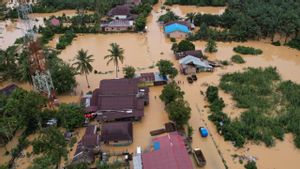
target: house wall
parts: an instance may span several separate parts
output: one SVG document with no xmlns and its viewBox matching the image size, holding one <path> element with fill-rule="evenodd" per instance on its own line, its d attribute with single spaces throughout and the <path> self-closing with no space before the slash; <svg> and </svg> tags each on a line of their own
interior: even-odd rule
<svg viewBox="0 0 300 169">
<path fill-rule="evenodd" d="M 173 38 L 187 38 L 187 33 L 182 32 L 178 31 L 174 31 L 176 32 L 169 33 L 168 36 L 168 37 Z"/>
<path fill-rule="evenodd" d="M 126 19 L 127 17 L 127 15 L 115 15 L 111 18 L 114 19 Z"/>
<path fill-rule="evenodd" d="M 116 146 L 126 146 L 132 144 L 132 141 L 130 140 L 126 141 L 116 141 L 118 142 L 112 141 L 108 142 L 109 145 Z"/>
<path fill-rule="evenodd" d="M 105 27 L 104 30 L 108 32 L 112 32 L 125 31 L 132 30 L 132 28 L 130 27 Z"/>
</svg>

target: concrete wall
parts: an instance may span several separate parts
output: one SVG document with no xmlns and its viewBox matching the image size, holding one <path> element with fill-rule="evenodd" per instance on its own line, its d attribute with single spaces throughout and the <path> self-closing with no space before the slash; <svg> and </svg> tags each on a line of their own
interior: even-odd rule
<svg viewBox="0 0 300 169">
<path fill-rule="evenodd" d="M 170 34 L 169 32 L 168 37 L 173 38 L 187 38 L 188 34 L 183 32 L 177 31 L 171 33 Z"/>
<path fill-rule="evenodd" d="M 108 32 L 114 32 L 115 31 L 116 32 L 121 31 L 125 31 L 132 30 L 132 28 L 130 27 L 105 27 L 104 30 Z"/>
</svg>

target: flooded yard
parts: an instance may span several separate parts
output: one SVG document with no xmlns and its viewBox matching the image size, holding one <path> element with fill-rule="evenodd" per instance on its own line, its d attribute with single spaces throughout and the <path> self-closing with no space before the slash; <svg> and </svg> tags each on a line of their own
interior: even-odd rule
<svg viewBox="0 0 300 169">
<path fill-rule="evenodd" d="M 242 56 L 247 63 L 241 65 L 237 64 L 230 65 L 222 68 L 218 68 L 212 73 L 198 73 L 198 81 L 192 84 L 188 84 L 186 80 L 186 76 L 180 75 L 175 79 L 185 82 L 179 86 L 185 91 L 185 98 L 189 103 L 192 109 L 190 124 L 194 130 L 192 146 L 201 148 L 207 160 L 207 165 L 203 168 L 208 169 L 225 169 L 221 156 L 225 159 L 229 168 L 234 169 L 244 169 L 243 165 L 236 159 L 231 156 L 235 154 L 249 156 L 253 156 L 257 158 L 258 169 L 280 169 L 284 168 L 293 169 L 298 169 L 300 165 L 300 150 L 296 149 L 293 142 L 293 137 L 288 134 L 283 142 L 277 141 L 275 147 L 268 148 L 263 145 L 256 145 L 249 142 L 243 149 L 237 149 L 229 142 L 225 142 L 222 136 L 219 135 L 214 126 L 208 119 L 209 111 L 205 106 L 208 104 L 201 92 L 205 92 L 208 84 L 218 85 L 222 74 L 238 71 L 242 71 L 248 67 L 265 67 L 272 66 L 276 67 L 284 80 L 290 80 L 300 83 L 300 52 L 296 50 L 283 46 L 277 47 L 265 42 L 257 41 L 251 41 L 243 43 L 229 42 L 226 43 L 218 42 L 218 52 L 214 54 L 205 53 L 209 58 L 209 60 L 230 60 L 231 56 L 236 53 L 232 49 L 238 45 L 255 47 L 263 50 L 263 54 L 256 56 Z M 105 79 L 115 78 L 115 68 L 113 64 L 107 65 L 104 56 L 108 54 L 109 43 L 118 43 L 125 51 L 125 58 L 124 62 L 120 67 L 120 71 L 119 76 L 122 77 L 122 67 L 128 65 L 136 67 L 138 69 L 137 73 L 144 72 L 152 72 L 158 69 L 150 67 L 161 59 L 168 59 L 172 61 L 178 69 L 178 64 L 171 50 L 171 41 L 165 37 L 160 26 L 156 21 L 161 14 L 161 2 L 153 10 L 148 19 L 147 30 L 146 34 L 119 33 L 111 34 L 88 34 L 80 35 L 74 40 L 72 44 L 62 51 L 59 57 L 71 64 L 74 63 L 74 58 L 78 50 L 82 49 L 87 50 L 93 55 L 95 60 L 92 65 L 98 73 L 92 73 L 88 76 L 91 88 L 89 90 L 84 76 L 78 75 L 76 78 L 78 85 L 76 89 L 77 96 L 64 96 L 59 99 L 63 102 L 78 102 L 80 92 L 85 93 L 98 87 L 100 80 Z M 103 149 L 109 151 L 126 151 L 135 152 L 137 146 L 141 146 L 144 149 L 148 147 L 152 138 L 149 133 L 152 130 L 163 127 L 164 123 L 169 121 L 167 114 L 164 110 L 164 104 L 160 101 L 159 96 L 163 87 L 152 87 L 150 90 L 150 103 L 145 110 L 145 117 L 139 122 L 134 122 L 134 142 L 130 146 L 120 147 L 113 147 L 104 145 Z M 184 6 L 175 5 L 171 7 L 177 14 L 183 16 L 187 13 L 192 12 L 196 12 L 218 14 L 224 13 L 225 8 L 219 8 Z M 232 117 L 238 117 L 243 110 L 235 109 L 235 103 L 229 94 L 220 93 L 228 106 L 223 110 Z M 211 134 L 208 138 L 202 139 L 198 131 L 199 126 L 207 126 Z M 206 42 L 202 41 L 198 41 L 194 43 L 197 49 L 204 50 Z M 4 161 L 1 156 L 0 164 Z"/>
</svg>

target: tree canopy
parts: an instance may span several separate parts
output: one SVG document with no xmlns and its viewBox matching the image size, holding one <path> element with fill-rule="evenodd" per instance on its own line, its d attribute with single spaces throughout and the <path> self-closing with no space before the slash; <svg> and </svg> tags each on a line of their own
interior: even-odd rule
<svg viewBox="0 0 300 169">
<path fill-rule="evenodd" d="M 173 63 L 168 60 L 159 60 L 156 65 L 158 68 L 161 75 L 164 76 L 169 75 L 172 79 L 176 77 L 178 73 L 177 69 L 173 67 L 174 65 Z"/>
</svg>

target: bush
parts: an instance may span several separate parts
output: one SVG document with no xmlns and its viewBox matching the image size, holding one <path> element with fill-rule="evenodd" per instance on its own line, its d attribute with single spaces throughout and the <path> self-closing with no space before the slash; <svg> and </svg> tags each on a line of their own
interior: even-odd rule
<svg viewBox="0 0 300 169">
<path fill-rule="evenodd" d="M 244 165 L 245 169 L 257 169 L 256 162 L 254 161 L 248 161 L 246 165 L 245 166 Z"/>
<path fill-rule="evenodd" d="M 177 51 L 175 52 L 182 52 L 186 51 L 195 50 L 195 46 L 191 41 L 185 40 L 183 40 L 179 42 L 177 46 Z"/>
<path fill-rule="evenodd" d="M 275 41 L 277 42 L 272 42 L 272 45 L 277 46 L 281 46 L 281 45 L 280 41 Z"/>
<path fill-rule="evenodd" d="M 64 35 L 59 38 L 59 41 L 57 45 L 56 44 L 56 49 L 61 49 L 59 50 L 64 49 L 67 48 L 65 47 L 71 44 L 73 40 L 76 36 L 76 34 L 72 31 L 66 31 L 66 33 Z"/>
<path fill-rule="evenodd" d="M 176 39 L 172 37 L 171 39 L 170 37 L 171 42 L 174 42 L 172 43 L 176 42 Z"/>
<path fill-rule="evenodd" d="M 239 55 L 233 55 L 231 58 L 231 60 L 232 62 L 240 64 L 245 63 L 245 60 Z"/>
<path fill-rule="evenodd" d="M 234 51 L 238 53 L 248 55 L 246 54 L 255 55 L 259 55 L 263 53 L 264 52 L 260 49 L 256 49 L 252 47 L 240 46 L 236 46 L 238 47 L 233 48 Z"/>
<path fill-rule="evenodd" d="M 288 42 L 287 45 L 292 48 L 294 48 L 300 50 L 300 36 L 297 36 L 297 37 Z"/>
<path fill-rule="evenodd" d="M 229 64 L 230 63 L 226 60 L 222 60 L 224 61 L 220 61 L 221 64 L 225 66 L 228 66 Z"/>
<path fill-rule="evenodd" d="M 165 102 L 166 105 L 172 102 L 173 102 L 178 99 L 182 99 L 184 94 L 183 90 L 182 92 L 179 86 L 174 82 L 173 82 L 171 83 L 170 83 L 164 86 L 164 87 L 160 96 L 160 99 L 164 102 Z"/>
</svg>

